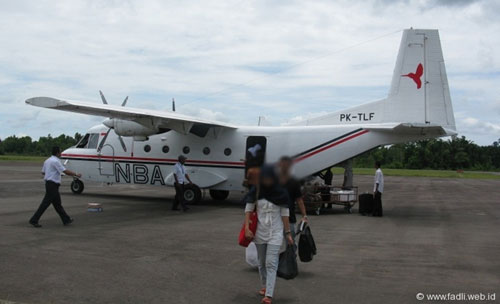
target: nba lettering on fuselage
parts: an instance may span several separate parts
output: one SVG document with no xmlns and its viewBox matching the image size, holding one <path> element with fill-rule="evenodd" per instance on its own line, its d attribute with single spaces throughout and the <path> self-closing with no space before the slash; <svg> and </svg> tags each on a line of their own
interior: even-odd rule
<svg viewBox="0 0 500 304">
<path fill-rule="evenodd" d="M 341 122 L 356 121 L 371 121 L 374 117 L 375 112 L 371 112 L 369 113 L 352 113 L 340 114 L 340 120 Z"/>
<path fill-rule="evenodd" d="M 127 164 L 114 163 L 114 173 L 117 184 L 118 183 L 150 184 L 153 185 L 159 182 L 161 185 L 165 185 L 164 178 L 161 170 L 159 165 L 154 165 L 151 171 L 148 166 L 143 164 L 133 164 L 125 163 Z"/>
</svg>

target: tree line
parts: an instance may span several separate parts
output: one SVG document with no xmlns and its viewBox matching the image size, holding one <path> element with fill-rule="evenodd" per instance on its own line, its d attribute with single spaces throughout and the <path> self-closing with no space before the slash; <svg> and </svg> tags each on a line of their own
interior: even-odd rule
<svg viewBox="0 0 500 304">
<path fill-rule="evenodd" d="M 48 136 L 40 137 L 39 140 L 35 141 L 29 136 L 25 136 L 21 137 L 13 136 L 8 137 L 3 140 L 0 140 L 0 155 L 8 154 L 11 155 L 46 156 L 50 155 L 53 146 L 59 146 L 63 150 L 75 145 L 82 138 L 82 134 L 76 133 L 73 137 L 63 134 L 57 137 L 53 137 L 49 134 Z"/>
<path fill-rule="evenodd" d="M 480 146 L 462 136 L 447 140 L 437 139 L 431 139 L 403 144 L 398 144 L 377 148 L 354 158 L 354 167 L 373 167 L 374 162 L 379 160 L 385 168 L 410 169 L 461 170 L 459 169 L 486 171 L 500 170 L 500 139 L 489 146 Z"/>
<path fill-rule="evenodd" d="M 480 146 L 462 136 L 447 140 L 439 139 L 432 139 L 402 144 L 398 144 L 376 148 L 356 157 L 354 161 L 354 166 L 363 168 L 372 167 L 375 161 L 379 160 L 385 168 L 410 169 L 422 169 L 455 170 L 459 169 L 488 171 L 500 169 L 500 139 L 489 146 Z M 58 146 L 65 149 L 75 145 L 83 136 L 77 132 L 74 136 L 62 135 L 57 137 L 47 136 L 35 141 L 29 136 L 20 137 L 12 136 L 0 141 L 0 154 L 40 156 L 50 155 L 53 146 Z"/>
</svg>

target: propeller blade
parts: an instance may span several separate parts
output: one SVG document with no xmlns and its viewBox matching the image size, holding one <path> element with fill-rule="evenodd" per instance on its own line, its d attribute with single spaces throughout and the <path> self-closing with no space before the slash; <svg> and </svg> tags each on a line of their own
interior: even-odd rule
<svg viewBox="0 0 500 304">
<path fill-rule="evenodd" d="M 100 152 L 104 145 L 109 134 L 111 130 L 111 129 L 110 127 L 101 141 L 97 149 L 98 152 Z"/>
<path fill-rule="evenodd" d="M 118 138 L 124 151 L 127 152 L 126 146 L 121 136 L 118 136 Z"/>
<path fill-rule="evenodd" d="M 121 106 L 125 106 L 128 100 L 128 96 L 127 96 L 124 101 L 123 101 Z"/>
<path fill-rule="evenodd" d="M 105 97 L 104 98 L 104 93 L 103 95 L 102 91 L 99 91 L 103 104 L 108 104 L 108 103 Z"/>
</svg>

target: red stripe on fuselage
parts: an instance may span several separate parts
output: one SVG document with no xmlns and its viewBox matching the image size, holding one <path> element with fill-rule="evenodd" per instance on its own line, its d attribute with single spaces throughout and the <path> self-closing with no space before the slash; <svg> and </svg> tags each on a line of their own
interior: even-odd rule
<svg viewBox="0 0 500 304">
<path fill-rule="evenodd" d="M 134 157 L 118 156 L 94 155 L 76 154 L 72 154 L 67 153 L 60 155 L 63 157 L 68 157 L 83 158 L 100 159 L 98 158 L 107 159 L 125 160 L 140 161 L 149 161 L 170 162 L 177 162 L 177 159 L 157 158 L 148 158 Z M 227 165 L 237 165 L 244 166 L 244 162 L 233 162 L 219 161 L 197 160 L 186 160 L 186 163 L 212 164 Z"/>
<path fill-rule="evenodd" d="M 363 130 L 359 132 L 344 138 L 325 146 L 318 149 L 307 154 L 301 156 L 295 159 L 294 162 L 299 162 L 310 157 L 315 155 L 347 141 L 367 133 L 370 131 L 368 130 Z"/>
</svg>

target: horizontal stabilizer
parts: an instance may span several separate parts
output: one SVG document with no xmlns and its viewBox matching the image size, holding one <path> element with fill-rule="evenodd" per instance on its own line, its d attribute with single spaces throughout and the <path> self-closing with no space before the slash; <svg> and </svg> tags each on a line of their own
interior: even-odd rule
<svg viewBox="0 0 500 304">
<path fill-rule="evenodd" d="M 394 135 L 394 133 L 404 135 L 425 135 L 448 136 L 453 136 L 458 133 L 454 130 L 445 128 L 439 125 L 434 125 L 419 123 L 388 123 L 386 124 L 380 124 L 364 126 L 363 128 L 368 130 L 379 131 L 391 131 Z"/>
</svg>

